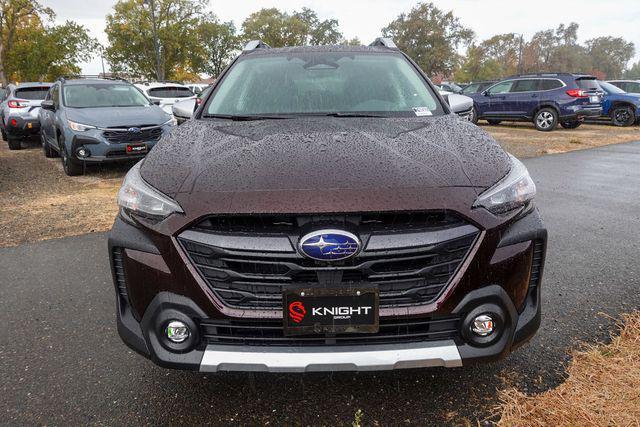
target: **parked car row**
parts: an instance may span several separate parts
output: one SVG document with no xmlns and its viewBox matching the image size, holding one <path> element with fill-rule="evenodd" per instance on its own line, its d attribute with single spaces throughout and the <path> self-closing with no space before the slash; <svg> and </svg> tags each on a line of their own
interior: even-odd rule
<svg viewBox="0 0 640 427">
<path fill-rule="evenodd" d="M 521 121 L 532 122 L 539 131 L 552 131 L 559 125 L 568 129 L 578 128 L 585 120 L 606 120 L 616 126 L 630 126 L 638 122 L 640 115 L 640 82 L 628 80 L 601 81 L 590 75 L 566 73 L 539 73 L 513 76 L 499 81 L 473 82 L 462 87 L 461 93 L 474 99 L 474 105 L 472 121 L 476 123 L 480 120 L 486 120 L 489 124 L 496 125 L 504 121 Z"/>
<path fill-rule="evenodd" d="M 83 173 L 86 164 L 138 159 L 144 157 L 160 138 L 176 124 L 175 118 L 147 96 L 142 90 L 125 80 L 86 78 L 60 79 L 54 83 L 24 83 L 8 86 L 0 107 L 2 122 L 2 133 L 12 150 L 20 149 L 22 140 L 33 135 L 39 135 L 45 157 L 60 157 L 66 174 L 71 176 Z M 166 93 L 150 92 L 163 100 Z M 149 89 L 163 87 L 154 84 Z"/>
</svg>

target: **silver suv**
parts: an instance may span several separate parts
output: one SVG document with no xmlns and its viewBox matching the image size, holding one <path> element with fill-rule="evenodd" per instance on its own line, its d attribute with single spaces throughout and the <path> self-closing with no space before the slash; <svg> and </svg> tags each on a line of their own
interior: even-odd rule
<svg viewBox="0 0 640 427">
<path fill-rule="evenodd" d="M 38 135 L 40 131 L 40 124 L 38 118 L 38 114 L 42 101 L 46 96 L 53 83 L 32 82 L 28 83 L 12 84 L 8 85 L 0 103 L 0 128 L 3 139 L 7 141 L 10 150 L 19 150 L 23 139 L 34 135 Z"/>
</svg>

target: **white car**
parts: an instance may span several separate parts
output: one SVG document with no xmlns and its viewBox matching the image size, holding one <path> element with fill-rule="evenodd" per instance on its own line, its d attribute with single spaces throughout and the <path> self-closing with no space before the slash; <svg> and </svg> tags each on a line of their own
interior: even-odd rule
<svg viewBox="0 0 640 427">
<path fill-rule="evenodd" d="M 172 107 L 176 102 L 188 99 L 194 99 L 196 96 L 190 88 L 184 85 L 176 83 L 145 82 L 134 85 L 137 87 L 155 104 L 160 106 L 165 111 L 170 114 L 172 114 Z"/>
<path fill-rule="evenodd" d="M 209 86 L 208 84 L 195 83 L 191 83 L 186 85 L 189 89 L 191 89 L 193 93 L 197 95 L 201 93 L 201 92 Z"/>
</svg>

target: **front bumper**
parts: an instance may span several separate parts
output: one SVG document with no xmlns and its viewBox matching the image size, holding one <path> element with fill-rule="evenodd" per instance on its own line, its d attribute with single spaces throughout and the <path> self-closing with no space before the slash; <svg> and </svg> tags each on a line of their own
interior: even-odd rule
<svg viewBox="0 0 640 427">
<path fill-rule="evenodd" d="M 380 345 L 361 347 L 329 346 L 316 349 L 308 349 L 294 350 L 290 348 L 270 348 L 267 353 L 262 349 L 250 346 L 238 348 L 234 346 L 207 346 L 200 364 L 200 372 L 234 371 L 283 372 L 360 371 L 371 371 L 410 368 L 441 367 L 462 367 L 462 359 L 454 341 L 437 341 L 431 342 L 396 345 Z"/>
<path fill-rule="evenodd" d="M 142 144 L 146 144 L 146 151 L 141 153 L 127 154 L 127 143 L 113 143 L 106 140 L 99 129 L 80 133 L 68 129 L 66 137 L 69 152 L 74 154 L 74 160 L 90 163 L 104 163 L 130 161 L 136 161 L 145 157 L 148 153 L 160 140 L 143 140 L 133 145 Z M 89 152 L 89 156 L 82 158 L 77 157 L 76 152 L 81 146 Z M 170 128 L 168 126 L 163 129 L 163 133 L 169 132 Z"/>
<path fill-rule="evenodd" d="M 541 314 L 540 285 L 546 240 L 546 232 L 537 211 L 533 211 L 514 222 L 502 233 L 492 261 L 496 269 L 503 270 L 514 263 L 527 264 L 527 270 L 524 279 L 520 269 L 513 269 L 503 281 L 523 283 L 517 293 L 520 297 L 515 298 L 508 285 L 468 283 L 457 286 L 465 289 L 453 308 L 433 315 L 454 315 L 459 317 L 458 330 L 454 338 L 387 344 L 331 345 L 311 346 L 261 345 L 227 345 L 209 341 L 202 331 L 201 320 L 213 317 L 224 320 L 229 318 L 221 313 L 213 314 L 202 306 L 203 300 L 199 297 L 189 297 L 162 290 L 156 293 L 142 280 L 144 276 L 154 283 L 162 282 L 164 276 L 169 280 L 177 280 L 172 275 L 173 265 L 162 260 L 162 252 L 169 249 L 153 238 L 118 218 L 108 238 L 117 297 L 117 323 L 120 336 L 129 347 L 163 367 L 196 370 L 208 372 L 230 371 L 300 372 L 323 371 L 361 371 L 427 367 L 455 367 L 501 359 L 531 338 L 539 327 Z M 500 331 L 488 342 L 479 343 L 469 336 L 469 321 L 479 313 L 496 313 L 500 321 Z M 176 319 L 185 322 L 193 332 L 185 346 L 172 346 L 164 337 L 164 328 L 168 321 Z M 130 299 L 136 298 L 135 291 L 127 282 L 135 281 L 151 299 L 143 311 L 136 310 Z M 424 319 L 426 315 L 414 315 L 408 319 Z M 391 316 L 400 319 L 408 316 Z M 186 292 L 188 284 L 182 284 Z"/>
</svg>

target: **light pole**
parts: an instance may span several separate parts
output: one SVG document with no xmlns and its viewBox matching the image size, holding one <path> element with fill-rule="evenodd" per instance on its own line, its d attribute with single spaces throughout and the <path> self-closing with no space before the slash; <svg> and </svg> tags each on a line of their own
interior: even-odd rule
<svg viewBox="0 0 640 427">
<path fill-rule="evenodd" d="M 155 14 L 155 0 L 143 0 L 143 4 L 148 5 L 150 9 L 150 13 L 152 21 L 153 37 L 154 47 L 156 59 L 156 78 L 160 81 L 164 80 L 164 77 L 161 66 L 160 47 L 157 32 L 157 26 Z"/>
</svg>

